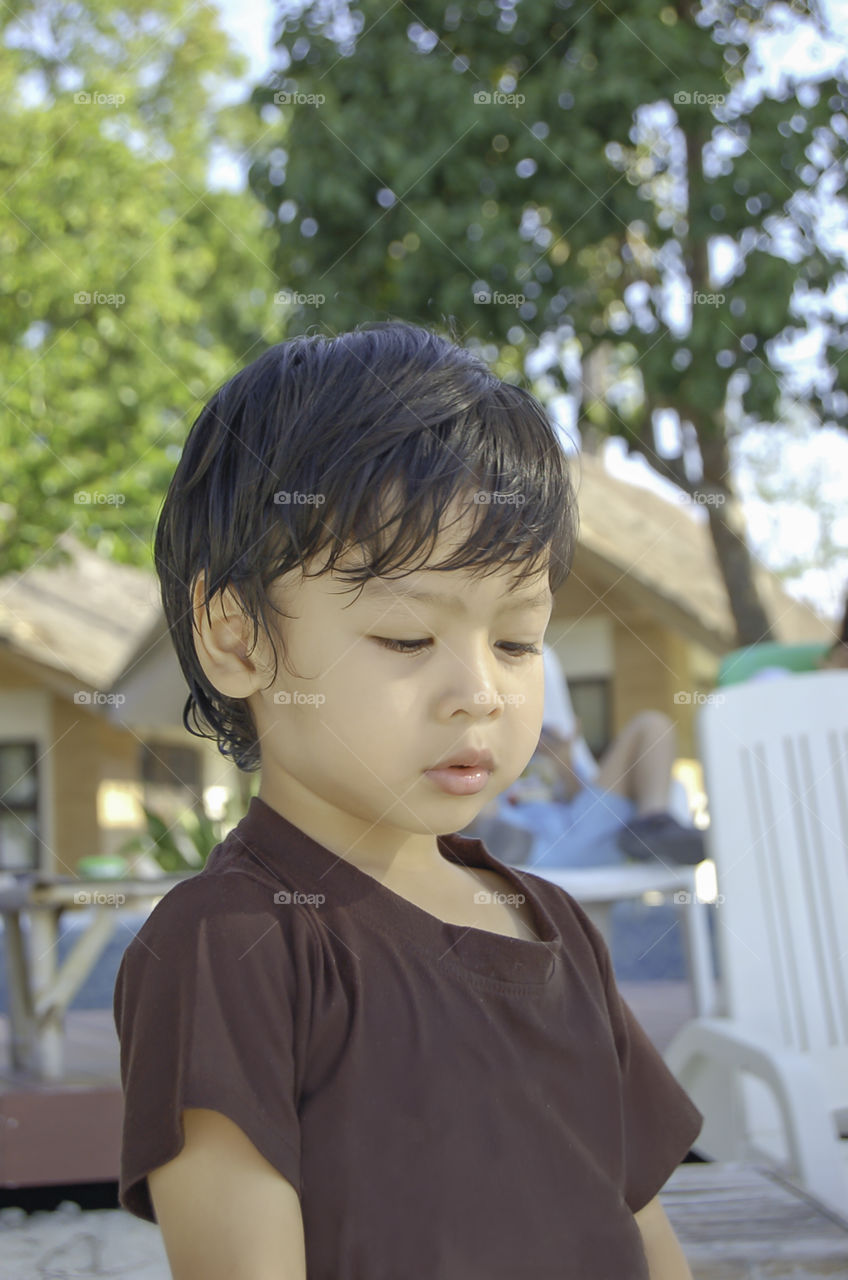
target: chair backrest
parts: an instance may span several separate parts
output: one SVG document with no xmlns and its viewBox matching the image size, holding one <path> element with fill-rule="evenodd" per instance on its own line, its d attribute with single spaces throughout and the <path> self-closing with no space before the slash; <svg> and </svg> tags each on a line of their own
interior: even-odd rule
<svg viewBox="0 0 848 1280">
<path fill-rule="evenodd" d="M 736 649 L 722 658 L 718 667 L 717 684 L 722 687 L 746 681 L 758 671 L 766 667 L 782 667 L 789 671 L 806 672 L 815 670 L 821 657 L 829 650 L 832 641 L 791 644 L 776 643 L 761 643 Z"/>
<path fill-rule="evenodd" d="M 707 848 L 716 865 L 719 897 L 716 936 L 727 1015 L 797 1050 L 817 1052 L 848 1044 L 848 671 L 824 671 L 797 675 L 780 681 L 751 682 L 715 692 L 699 711 L 696 728 L 710 811 Z"/>
</svg>

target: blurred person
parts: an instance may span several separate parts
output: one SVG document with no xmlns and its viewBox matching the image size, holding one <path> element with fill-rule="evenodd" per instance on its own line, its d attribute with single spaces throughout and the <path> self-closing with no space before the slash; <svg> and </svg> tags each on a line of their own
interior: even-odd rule
<svg viewBox="0 0 848 1280">
<path fill-rule="evenodd" d="M 488 813 L 533 833 L 536 837 L 527 864 L 534 866 L 598 866 L 623 864 L 628 858 L 694 865 L 706 858 L 703 834 L 697 827 L 683 825 L 669 810 L 673 763 L 677 754 L 677 734 L 671 718 L 656 710 L 643 711 L 632 718 L 597 761 L 584 738 L 571 701 L 568 685 L 555 651 L 546 644 L 543 651 L 545 681 L 543 724 L 537 749 L 521 778 L 495 800 Z"/>
</svg>

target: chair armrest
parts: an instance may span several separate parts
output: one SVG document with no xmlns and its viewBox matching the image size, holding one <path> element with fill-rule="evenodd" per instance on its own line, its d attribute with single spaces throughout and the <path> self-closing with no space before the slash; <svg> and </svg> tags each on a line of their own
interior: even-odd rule
<svg viewBox="0 0 848 1280">
<path fill-rule="evenodd" d="M 685 1089 L 687 1078 L 696 1076 L 698 1059 L 716 1063 L 731 1071 L 748 1073 L 764 1082 L 773 1093 L 781 1114 L 792 1164 L 809 1192 L 842 1214 L 848 1209 L 848 1183 L 839 1147 L 840 1139 L 835 1119 L 822 1101 L 822 1082 L 811 1057 L 761 1036 L 729 1018 L 698 1018 L 684 1025 L 668 1046 L 663 1056 L 666 1064 Z"/>
</svg>

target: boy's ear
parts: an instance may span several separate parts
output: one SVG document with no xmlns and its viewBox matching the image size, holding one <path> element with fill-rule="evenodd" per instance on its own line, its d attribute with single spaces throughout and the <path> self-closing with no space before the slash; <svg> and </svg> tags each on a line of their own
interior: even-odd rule
<svg viewBox="0 0 848 1280">
<path fill-rule="evenodd" d="M 272 659 L 264 631 L 260 626 L 255 647 L 250 653 L 254 630 L 238 597 L 230 586 L 218 591 L 209 602 L 208 611 L 203 603 L 205 592 L 205 575 L 202 570 L 195 581 L 192 594 L 193 636 L 198 661 L 211 684 L 223 695 L 235 698 L 245 698 L 267 685 L 273 673 Z"/>
</svg>

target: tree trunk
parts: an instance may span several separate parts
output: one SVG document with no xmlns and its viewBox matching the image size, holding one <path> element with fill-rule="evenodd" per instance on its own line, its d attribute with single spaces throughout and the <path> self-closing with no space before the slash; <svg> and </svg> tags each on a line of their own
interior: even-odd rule
<svg viewBox="0 0 848 1280">
<path fill-rule="evenodd" d="M 693 497 L 705 503 L 718 566 L 725 584 L 729 604 L 735 621 L 737 646 L 773 641 L 774 637 L 769 620 L 754 581 L 751 555 L 747 544 L 744 512 L 733 485 L 723 412 L 716 415 L 717 421 L 698 421 L 698 414 L 689 410 L 680 415 L 689 419 L 696 431 L 703 467 L 703 485 L 696 488 Z M 707 201 L 703 168 L 703 149 L 707 139 L 704 130 L 690 127 L 686 132 L 688 203 L 690 214 L 693 208 L 702 209 Z M 708 246 L 706 239 L 697 239 L 688 234 L 680 242 L 692 292 L 710 289 Z M 694 5 L 686 4 L 687 20 L 694 23 Z"/>
<path fill-rule="evenodd" d="M 741 646 L 775 641 L 775 637 L 754 580 L 752 559 L 746 538 L 746 524 L 742 506 L 734 490 L 730 474 L 729 454 L 725 435 L 715 428 L 711 431 L 702 429 L 695 423 L 703 466 L 703 483 L 696 488 L 696 501 L 699 493 L 708 513 L 710 530 L 719 568 L 726 587 L 729 602 L 736 626 L 736 645 Z"/>
</svg>

